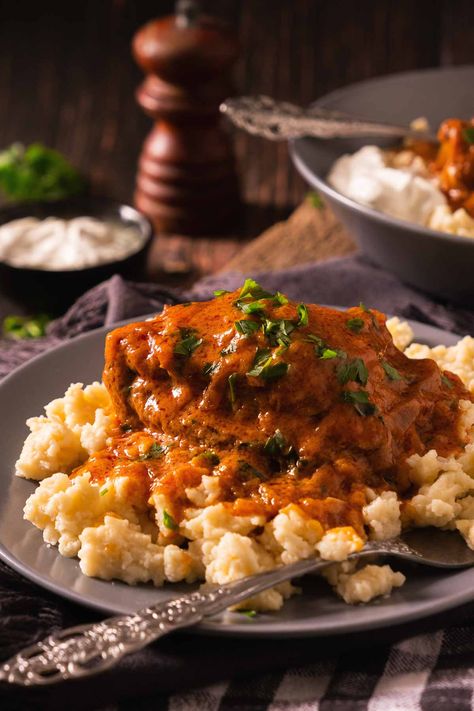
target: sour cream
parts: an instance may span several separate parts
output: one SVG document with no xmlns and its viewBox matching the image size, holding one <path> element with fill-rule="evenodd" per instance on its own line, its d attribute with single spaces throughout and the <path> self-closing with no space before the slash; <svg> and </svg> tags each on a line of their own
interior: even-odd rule
<svg viewBox="0 0 474 711">
<path fill-rule="evenodd" d="M 427 225 L 433 212 L 439 206 L 448 204 L 442 193 L 431 180 L 419 174 L 413 166 L 395 168 L 388 166 L 386 154 L 379 147 L 368 145 L 351 155 L 343 155 L 333 165 L 327 179 L 330 185 L 344 195 L 358 202 L 395 217 L 422 225 Z"/>
<path fill-rule="evenodd" d="M 0 260 L 17 267 L 51 270 L 62 270 L 79 269 L 95 266 L 124 258 L 139 250 L 146 238 L 134 227 L 84 216 L 68 220 L 51 217 L 42 220 L 30 217 L 15 220 L 0 226 Z"/>
</svg>

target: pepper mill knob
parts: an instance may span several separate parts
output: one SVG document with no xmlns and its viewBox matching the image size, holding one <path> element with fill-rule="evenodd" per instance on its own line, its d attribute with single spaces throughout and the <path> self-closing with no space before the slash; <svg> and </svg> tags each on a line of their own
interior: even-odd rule
<svg viewBox="0 0 474 711">
<path fill-rule="evenodd" d="M 231 93 L 230 70 L 238 55 L 237 40 L 229 28 L 217 19 L 199 15 L 196 4 L 188 0 L 181 0 L 175 15 L 152 21 L 138 31 L 133 40 L 133 54 L 147 76 L 137 91 L 137 100 L 146 113 L 155 120 L 154 127 L 144 143 L 139 162 L 135 195 L 135 206 L 151 218 L 157 232 L 191 235 L 224 233 L 231 227 L 239 206 L 237 174 L 230 141 L 220 125 L 219 104 Z"/>
</svg>

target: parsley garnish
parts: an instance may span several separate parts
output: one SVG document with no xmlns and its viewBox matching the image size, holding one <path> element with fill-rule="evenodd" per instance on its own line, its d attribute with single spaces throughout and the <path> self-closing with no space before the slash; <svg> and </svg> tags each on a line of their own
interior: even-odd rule
<svg viewBox="0 0 474 711">
<path fill-rule="evenodd" d="M 279 320 L 275 320 L 265 319 L 262 327 L 264 335 L 267 337 L 271 345 L 275 347 L 278 345 L 284 348 L 289 347 L 291 340 L 290 335 L 295 328 L 296 327 L 293 321 L 285 319 Z"/>
<path fill-rule="evenodd" d="M 358 382 L 362 385 L 366 385 L 368 377 L 368 371 L 364 361 L 360 358 L 356 358 L 340 365 L 337 370 L 337 378 L 341 384 L 345 384 L 350 381 Z"/>
<path fill-rule="evenodd" d="M 273 360 L 270 349 L 258 349 L 254 360 L 252 369 L 246 374 L 253 377 L 260 377 L 265 380 L 272 380 L 280 378 L 285 375 L 288 369 L 288 363 L 281 361 L 275 363 Z"/>
<path fill-rule="evenodd" d="M 105 495 L 109 490 L 109 488 L 107 487 L 102 489 L 101 488 L 100 493 L 99 491 L 101 497 Z"/>
<path fill-rule="evenodd" d="M 168 447 L 159 444 L 155 442 L 151 444 L 150 449 L 146 453 L 139 456 L 138 459 L 139 461 L 143 461 L 151 459 L 156 459 L 164 455 L 168 451 Z"/>
<path fill-rule="evenodd" d="M 297 326 L 307 326 L 309 318 L 308 313 L 307 306 L 304 304 L 299 304 L 297 307 L 298 321 Z"/>
<path fill-rule="evenodd" d="M 323 348 L 321 355 L 319 356 L 321 360 L 326 360 L 336 358 L 338 357 L 338 351 L 334 350 L 330 348 Z"/>
<path fill-rule="evenodd" d="M 284 295 L 277 291 L 273 298 L 273 305 L 278 306 L 280 306 L 288 304 L 288 298 Z"/>
<path fill-rule="evenodd" d="M 212 466 L 216 466 L 220 463 L 220 459 L 219 457 L 215 452 L 211 451 L 206 451 L 202 453 L 198 456 L 203 458 Z"/>
<path fill-rule="evenodd" d="M 393 381 L 397 381 L 402 380 L 402 377 L 398 371 L 391 364 L 386 361 L 382 361 L 381 363 L 382 367 L 389 379 Z"/>
<path fill-rule="evenodd" d="M 323 201 L 319 194 L 315 191 L 309 191 L 306 196 L 311 205 L 315 208 L 320 210 L 325 208 L 325 206 Z"/>
<path fill-rule="evenodd" d="M 288 444 L 284 437 L 278 428 L 273 435 L 267 439 L 263 447 L 264 453 L 272 457 L 279 457 L 281 456 L 288 457 L 295 453 L 293 446 Z"/>
<path fill-rule="evenodd" d="M 263 289 L 263 287 L 254 280 L 250 278 L 246 279 L 239 295 L 239 299 L 242 299 L 248 297 L 255 299 L 271 298 L 275 295 Z"/>
<path fill-rule="evenodd" d="M 462 132 L 462 136 L 466 143 L 470 144 L 474 144 L 474 126 L 469 126 L 465 128 L 464 128 Z"/>
<path fill-rule="evenodd" d="M 178 526 L 175 521 L 173 517 L 165 510 L 163 510 L 163 523 L 165 527 L 171 530 L 177 530 Z"/>
<path fill-rule="evenodd" d="M 227 290 L 223 289 L 219 289 L 221 290 L 215 290 L 213 293 L 215 297 L 220 297 L 229 293 L 232 293 Z"/>
<path fill-rule="evenodd" d="M 250 464 L 244 460 L 238 460 L 238 469 L 239 473 L 245 476 L 262 479 L 266 479 L 264 475 Z"/>
<path fill-rule="evenodd" d="M 364 323 L 363 319 L 355 317 L 356 318 L 347 319 L 346 324 L 349 329 L 355 333 L 360 333 L 364 325 Z"/>
<path fill-rule="evenodd" d="M 454 386 L 453 382 L 445 375 L 443 374 L 441 374 L 441 379 L 442 383 L 450 389 L 452 389 Z"/>
<path fill-rule="evenodd" d="M 244 615 L 249 618 L 253 618 L 256 617 L 257 613 L 257 611 L 252 609 L 253 610 L 237 610 L 238 613 Z"/>
<path fill-rule="evenodd" d="M 254 301 L 250 302 L 243 302 L 239 299 L 235 304 L 243 313 L 248 314 L 262 314 L 265 305 L 259 300 Z"/>
<path fill-rule="evenodd" d="M 176 343 L 174 347 L 174 353 L 181 356 L 190 357 L 197 348 L 202 344 L 203 340 L 202 338 L 198 338 L 195 331 L 191 329 L 180 328 L 181 340 Z"/>
<path fill-rule="evenodd" d="M 247 337 L 252 335 L 260 328 L 260 324 L 258 322 L 247 319 L 243 320 L 235 321 L 235 327 L 238 333 Z"/>
<path fill-rule="evenodd" d="M 376 406 L 370 401 L 368 393 L 363 390 L 354 391 L 343 391 L 342 395 L 342 399 L 346 402 L 353 405 L 357 412 L 362 416 L 372 415 L 376 410 Z"/>
<path fill-rule="evenodd" d="M 34 317 L 10 315 L 4 318 L 3 325 L 3 334 L 8 337 L 16 340 L 27 339 L 32 339 L 42 337 L 46 335 L 46 328 L 52 318 L 45 314 L 40 314 Z"/>
<path fill-rule="evenodd" d="M 326 360 L 336 358 L 336 357 L 346 359 L 347 355 L 344 351 L 328 347 L 324 340 L 317 336 L 313 334 L 309 334 L 303 339 L 307 342 L 314 344 L 315 353 L 319 359 Z"/>
<path fill-rule="evenodd" d="M 218 368 L 218 363 L 207 362 L 203 367 L 202 371 L 203 375 L 212 375 Z"/>
<path fill-rule="evenodd" d="M 236 398 L 235 386 L 236 382 L 238 376 L 237 373 L 232 373 L 232 374 L 228 376 L 229 398 L 230 403 L 233 405 L 235 404 Z"/>
</svg>

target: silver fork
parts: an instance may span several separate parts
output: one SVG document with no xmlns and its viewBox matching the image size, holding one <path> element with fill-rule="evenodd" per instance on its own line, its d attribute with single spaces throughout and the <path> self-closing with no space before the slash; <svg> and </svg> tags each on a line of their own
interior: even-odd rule
<svg viewBox="0 0 474 711">
<path fill-rule="evenodd" d="M 222 612 L 227 608 L 287 580 L 321 570 L 334 562 L 311 558 L 223 585 L 195 592 L 145 608 L 133 614 L 112 617 L 97 623 L 73 627 L 51 635 L 18 653 L 0 667 L 0 680 L 25 686 L 50 684 L 69 679 L 89 676 L 111 667 L 122 657 L 140 649 L 168 633 L 198 624 L 203 618 Z M 434 529 L 417 529 L 390 541 L 367 543 L 362 551 L 349 555 L 348 560 L 357 560 L 378 554 L 435 567 L 455 569 L 474 565 L 474 551 L 470 550 L 457 532 L 445 532 Z"/>
<path fill-rule="evenodd" d="M 226 99 L 220 106 L 220 111 L 238 127 L 250 133 L 272 140 L 284 140 L 307 136 L 311 136 L 323 139 L 376 136 L 397 138 L 408 137 L 436 141 L 436 137 L 427 132 L 416 131 L 406 126 L 377 122 L 319 107 L 310 107 L 306 108 L 286 102 L 276 101 L 268 96 L 240 96 Z"/>
</svg>

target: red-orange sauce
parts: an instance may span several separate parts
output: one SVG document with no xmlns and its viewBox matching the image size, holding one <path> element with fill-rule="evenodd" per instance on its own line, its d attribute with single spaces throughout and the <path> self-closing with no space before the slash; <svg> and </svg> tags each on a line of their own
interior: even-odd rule
<svg viewBox="0 0 474 711">
<path fill-rule="evenodd" d="M 434 448 L 444 456 L 463 447 L 458 434 L 458 399 L 471 399 L 458 377 L 450 373 L 442 374 L 433 360 L 410 360 L 394 346 L 382 313 L 360 307 L 343 312 L 315 305 L 299 306 L 292 302 L 280 304 L 278 298 L 260 298 L 261 312 L 246 314 L 238 307 L 256 300 L 250 295 L 239 301 L 239 290 L 207 302 L 165 307 L 162 314 L 151 320 L 124 326 L 107 335 L 104 376 L 117 418 L 117 430 L 109 447 L 91 457 L 74 475 L 86 468 L 96 481 L 126 473 L 147 498 L 152 490 L 165 492 L 173 503 L 171 514 L 179 520 L 183 509 L 190 505 L 184 489 L 199 485 L 203 474 L 219 477 L 222 500 L 237 514 L 260 513 L 270 518 L 288 503 L 296 503 L 326 528 L 348 524 L 363 532 L 361 509 L 366 502 L 367 485 L 378 491 L 395 488 L 403 496 L 411 493 L 404 462 L 408 455 Z M 266 369 L 255 370 L 256 354 L 267 348 Z M 250 335 L 240 335 L 236 321 L 253 321 Z"/>
</svg>

